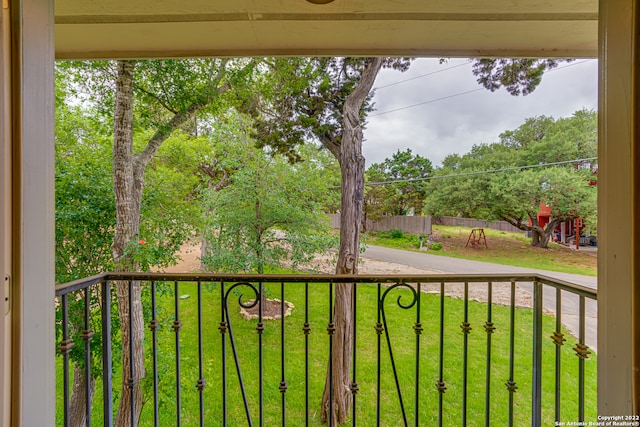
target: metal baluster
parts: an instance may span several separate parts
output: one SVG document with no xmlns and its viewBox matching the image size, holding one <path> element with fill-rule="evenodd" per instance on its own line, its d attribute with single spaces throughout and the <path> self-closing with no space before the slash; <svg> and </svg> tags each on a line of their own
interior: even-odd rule
<svg viewBox="0 0 640 427">
<path fill-rule="evenodd" d="M 221 336 L 222 369 L 222 419 L 223 427 L 227 427 L 227 371 L 226 360 L 227 356 L 226 351 L 226 334 L 228 326 L 226 320 L 225 287 L 224 281 L 220 283 L 221 293 L 221 319 L 219 329 Z"/>
<path fill-rule="evenodd" d="M 206 385 L 206 382 L 203 376 L 203 335 L 202 312 L 202 284 L 199 280 L 197 283 L 198 305 L 197 309 L 198 313 L 198 354 L 199 378 L 196 387 L 198 391 L 199 395 L 200 425 L 202 427 L 204 426 L 204 394 L 203 392 Z"/>
<path fill-rule="evenodd" d="M 464 282 L 464 319 L 461 328 L 463 332 L 463 381 L 462 404 L 462 425 L 467 426 L 467 403 L 468 381 L 467 375 L 468 367 L 468 336 L 472 329 L 468 320 L 468 282 Z"/>
<path fill-rule="evenodd" d="M 543 298 L 542 284 L 536 281 L 534 284 L 534 302 L 533 325 L 533 340 L 532 395 L 532 427 L 541 427 L 542 423 L 541 412 L 542 377 L 541 373 L 542 369 L 542 309 L 543 305 L 542 296 Z"/>
<path fill-rule="evenodd" d="M 181 378 L 180 333 L 182 323 L 179 316 L 179 282 L 175 281 L 174 284 L 174 316 L 173 329 L 175 334 L 176 368 L 176 426 L 181 427 Z"/>
<path fill-rule="evenodd" d="M 153 369 L 153 381 L 154 403 L 154 427 L 159 427 L 159 391 L 158 358 L 158 343 L 157 330 L 159 326 L 159 323 L 157 319 L 156 282 L 152 280 L 151 285 L 151 301 L 152 319 L 150 323 L 149 328 L 152 334 L 152 347 Z"/>
<path fill-rule="evenodd" d="M 329 336 L 329 399 L 328 422 L 328 426 L 331 427 L 333 426 L 333 410 L 334 412 L 333 403 L 333 365 L 332 361 L 333 349 L 333 337 L 335 330 L 335 326 L 333 322 L 333 282 L 329 282 L 329 323 L 327 329 Z"/>
<path fill-rule="evenodd" d="M 406 427 L 408 426 L 408 422 L 401 388 L 396 366 L 396 364 L 391 342 L 385 309 L 384 301 L 389 293 L 396 288 L 401 287 L 407 287 L 413 294 L 413 298 L 411 302 L 406 305 L 401 302 L 401 297 L 398 297 L 397 304 L 404 309 L 409 309 L 415 305 L 417 301 L 417 298 L 415 289 L 408 285 L 403 283 L 397 284 L 387 288 L 382 297 L 380 304 L 382 315 L 383 326 L 385 330 L 385 336 L 390 357 L 390 360 L 400 407 L 402 415 L 403 423 Z"/>
<path fill-rule="evenodd" d="M 128 280 L 128 293 L 129 339 L 129 363 L 130 367 L 128 385 L 130 396 L 130 404 L 131 410 L 130 417 L 131 427 L 135 427 L 135 365 L 134 353 L 133 318 L 132 320 L 133 312 L 133 280 Z"/>
<path fill-rule="evenodd" d="M 240 306 L 246 309 L 254 307 L 259 304 L 259 320 L 261 320 L 262 315 L 261 308 L 261 293 L 255 286 L 250 283 L 244 282 L 240 282 L 231 286 L 224 294 L 223 300 L 225 317 L 231 346 L 240 387 L 246 416 L 247 420 L 247 424 L 251 427 L 253 423 L 250 411 L 249 404 L 243 378 L 236 344 L 230 316 L 230 311 L 228 305 L 228 298 L 230 294 L 236 287 L 243 286 L 249 287 L 254 293 L 255 299 L 247 304 L 242 302 L 242 295 L 240 295 L 239 302 Z M 264 327 L 261 322 L 259 321 L 256 330 L 260 339 Z"/>
<path fill-rule="evenodd" d="M 495 331 L 495 327 L 492 321 L 492 282 L 488 282 L 488 292 L 487 315 L 487 320 L 485 323 L 484 327 L 487 334 L 487 347 L 486 354 L 487 352 L 486 365 L 486 377 L 485 406 L 485 426 L 490 427 L 490 393 L 491 389 L 490 385 L 491 381 L 491 349 L 492 335 Z"/>
<path fill-rule="evenodd" d="M 590 351 L 588 346 L 584 343 L 585 337 L 585 320 L 586 316 L 585 311 L 585 297 L 580 294 L 579 307 L 579 341 L 574 350 L 579 359 L 578 370 L 579 379 L 578 390 L 578 421 L 583 422 L 584 420 L 585 381 L 585 360 L 589 358 Z"/>
<path fill-rule="evenodd" d="M 356 407 L 356 397 L 359 390 L 356 373 L 357 367 L 356 359 L 357 351 L 356 353 L 357 345 L 357 329 L 356 325 L 357 315 L 357 287 L 356 283 L 352 283 L 353 305 L 353 312 L 352 316 L 353 334 L 352 359 L 352 381 L 350 388 L 352 395 L 352 426 L 357 426 Z"/>
<path fill-rule="evenodd" d="M 263 282 L 259 282 L 259 304 L 258 308 L 259 314 L 258 323 L 256 329 L 258 334 L 259 356 L 259 426 L 263 427 L 264 423 L 264 371 L 263 348 L 263 333 L 265 328 L 263 320 L 263 311 L 264 309 L 263 304 L 264 286 Z"/>
<path fill-rule="evenodd" d="M 101 293 L 102 305 L 101 309 L 102 333 L 102 365 L 103 373 L 102 377 L 103 387 L 103 425 L 106 427 L 113 427 L 113 407 L 112 384 L 112 352 L 111 329 L 111 283 L 107 281 L 101 283 Z"/>
<path fill-rule="evenodd" d="M 282 426 L 285 427 L 286 425 L 286 393 L 288 386 L 286 379 L 285 372 L 285 286 L 284 282 L 281 282 L 281 302 L 280 306 L 281 322 L 281 379 L 279 387 L 281 393 L 282 403 Z"/>
<path fill-rule="evenodd" d="M 70 427 L 69 404 L 69 354 L 74 344 L 69 338 L 68 327 L 69 320 L 68 319 L 68 307 L 67 294 L 61 295 L 62 315 L 62 340 L 58 348 L 63 356 L 63 405 L 64 427 Z"/>
<path fill-rule="evenodd" d="M 81 337 L 83 338 L 85 345 L 85 387 L 86 393 L 85 406 L 86 426 L 89 427 L 91 424 L 91 381 L 92 377 L 91 372 L 91 349 L 90 342 L 94 334 L 90 326 L 90 289 L 85 287 L 84 298 L 84 329 Z"/>
<path fill-rule="evenodd" d="M 305 321 L 303 327 L 303 332 L 305 336 L 305 404 L 305 426 L 308 427 L 309 425 L 309 335 L 311 330 L 309 322 L 309 294 L 308 296 L 309 285 L 307 281 L 305 284 Z"/>
<path fill-rule="evenodd" d="M 415 377 L 415 400 L 414 423 L 416 427 L 419 427 L 419 407 L 420 385 L 420 337 L 424 329 L 423 328 L 421 322 L 421 303 L 420 305 L 421 297 L 421 283 L 417 283 L 417 301 L 416 322 L 414 326 L 414 331 L 416 335 L 416 354 Z"/>
<path fill-rule="evenodd" d="M 440 316 L 439 345 L 439 379 L 436 385 L 439 393 L 438 402 L 438 426 L 443 427 L 443 396 L 447 388 L 443 378 L 444 354 L 444 321 L 445 283 L 441 281 L 440 292 Z"/>
<path fill-rule="evenodd" d="M 377 321 L 375 329 L 377 334 L 377 373 L 376 396 L 376 426 L 380 427 L 380 417 L 381 413 L 380 409 L 381 405 L 381 336 L 384 330 L 381 320 L 381 288 L 382 284 L 378 283 L 377 296 L 378 305 L 377 314 Z"/>
<path fill-rule="evenodd" d="M 560 423 L 561 409 L 561 347 L 566 340 L 562 332 L 561 311 L 561 289 L 556 288 L 556 329 L 554 333 L 551 337 L 553 340 L 556 347 L 555 358 L 556 356 L 555 365 L 555 421 Z"/>
<path fill-rule="evenodd" d="M 509 393 L 509 427 L 513 427 L 514 417 L 514 394 L 517 388 L 514 378 L 514 362 L 515 340 L 515 296 L 516 284 L 512 280 L 511 285 L 510 314 L 510 328 L 509 371 L 509 379 L 505 384 Z"/>
</svg>

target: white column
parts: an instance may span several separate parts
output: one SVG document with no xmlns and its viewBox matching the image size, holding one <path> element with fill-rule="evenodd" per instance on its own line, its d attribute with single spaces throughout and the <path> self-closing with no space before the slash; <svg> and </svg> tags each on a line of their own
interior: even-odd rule
<svg viewBox="0 0 640 427">
<path fill-rule="evenodd" d="M 9 10 L 2 8 L 0 18 L 0 427 L 9 427 L 11 408 L 10 388 L 11 384 L 11 318 L 10 283 L 9 279 L 11 267 L 11 214 L 10 210 L 11 202 L 11 128 L 10 85 L 11 81 L 10 68 L 10 34 L 9 27 L 10 19 Z"/>
<path fill-rule="evenodd" d="M 13 288 L 12 319 L 13 324 L 12 353 L 12 426 L 51 426 L 55 424 L 55 335 L 54 286 L 54 89 L 54 4 L 53 0 L 10 0 L 12 43 L 12 151 L 12 277 Z"/>
<path fill-rule="evenodd" d="M 634 97 L 632 81 L 634 68 L 632 63 L 634 38 L 633 17 L 637 0 L 600 0 L 599 19 L 600 58 L 599 155 L 598 187 L 599 193 L 598 280 L 598 412 L 602 415 L 624 415 L 632 413 L 633 345 L 634 337 L 632 291 L 637 280 L 634 276 L 634 260 L 638 253 L 637 244 L 638 226 L 640 215 L 633 205 L 638 190 L 634 188 L 634 172 L 639 166 L 633 157 L 636 143 L 633 133 L 634 115 L 632 103 Z"/>
</svg>

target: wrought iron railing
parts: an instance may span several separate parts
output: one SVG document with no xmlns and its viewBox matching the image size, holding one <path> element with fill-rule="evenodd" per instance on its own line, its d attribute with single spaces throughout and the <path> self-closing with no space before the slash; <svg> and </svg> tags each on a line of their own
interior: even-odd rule
<svg viewBox="0 0 640 427">
<path fill-rule="evenodd" d="M 72 365 L 85 373 L 84 389 L 89 396 L 93 378 L 97 383 L 94 401 L 84 400 L 85 425 L 112 426 L 119 399 L 130 399 L 132 409 L 137 393 L 143 393 L 145 403 L 139 425 L 148 425 L 319 425 L 320 397 L 325 385 L 326 370 L 333 369 L 329 355 L 334 344 L 335 326 L 333 316 L 336 285 L 351 284 L 353 341 L 350 389 L 353 398 L 349 425 L 553 425 L 554 421 L 586 421 L 595 416 L 595 344 L 595 290 L 537 275 L 330 276 L 326 275 L 237 275 L 109 273 L 58 286 L 56 290 L 59 350 L 58 424 L 73 425 L 70 412 Z M 144 386 L 138 387 L 133 363 L 122 376 L 121 358 L 134 357 L 132 344 L 129 354 L 120 354 L 122 335 L 114 325 L 117 309 L 113 289 L 116 283 L 128 290 L 128 313 L 134 311 L 133 289 L 140 286 L 146 327 Z M 262 296 L 279 298 L 276 320 L 267 320 Z M 238 311 L 255 311 L 256 320 L 243 320 Z M 294 302 L 293 314 L 287 318 L 288 300 Z M 574 340 L 574 348 L 563 344 Z M 334 388 L 329 375 L 329 390 Z"/>
</svg>

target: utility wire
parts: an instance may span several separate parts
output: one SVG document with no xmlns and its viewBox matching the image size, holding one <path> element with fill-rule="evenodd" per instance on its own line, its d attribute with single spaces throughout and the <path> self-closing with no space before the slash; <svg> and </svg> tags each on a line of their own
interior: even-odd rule
<svg viewBox="0 0 640 427">
<path fill-rule="evenodd" d="M 435 71 L 416 76 L 403 80 L 398 81 L 388 84 L 382 86 L 374 87 L 374 90 L 382 89 L 393 86 L 403 83 L 411 81 L 428 76 L 436 74 L 443 72 L 460 67 L 468 65 L 472 62 L 467 60 L 467 62 Z"/>
<path fill-rule="evenodd" d="M 443 100 L 460 96 L 475 92 L 484 90 L 484 88 L 477 88 L 472 90 L 442 97 L 407 106 L 401 107 L 395 109 L 377 113 L 368 115 L 369 117 L 373 117 L 391 113 L 407 109 L 413 108 L 419 106 L 428 104 Z"/>
<path fill-rule="evenodd" d="M 528 169 L 553 166 L 576 163 L 581 163 L 589 161 L 597 160 L 597 157 L 589 157 L 591 158 L 586 158 L 563 161 L 541 164 L 520 166 L 497 169 L 481 171 L 477 171 L 446 175 L 421 178 L 417 178 L 394 180 L 387 181 L 367 182 L 364 183 L 365 186 L 370 185 L 386 185 L 390 184 L 415 182 L 457 177 L 477 175 L 510 171 L 522 171 Z M 330 189 L 336 189 L 342 187 L 336 186 L 331 186 Z"/>
<path fill-rule="evenodd" d="M 482 87 L 458 93 L 410 105 L 386 111 L 369 114 L 368 117 L 373 117 L 413 108 L 424 105 L 472 93 L 484 90 Z M 393 83 L 379 87 L 382 88 L 398 84 L 440 72 L 449 70 L 453 68 L 469 64 L 466 63 L 438 71 L 426 74 L 409 79 Z M 559 70 L 577 65 L 594 60 L 592 59 L 586 59 L 584 60 L 570 63 L 566 65 L 549 70 L 548 72 L 558 71 Z"/>
</svg>

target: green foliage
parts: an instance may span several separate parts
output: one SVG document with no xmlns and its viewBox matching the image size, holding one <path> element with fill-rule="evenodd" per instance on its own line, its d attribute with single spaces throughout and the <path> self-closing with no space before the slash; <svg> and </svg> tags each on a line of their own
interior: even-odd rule
<svg viewBox="0 0 640 427">
<path fill-rule="evenodd" d="M 437 242 L 428 245 L 428 249 L 436 251 L 442 250 L 443 246 L 441 243 Z"/>
<path fill-rule="evenodd" d="M 110 248 L 115 224 L 115 209 L 110 161 L 111 153 L 110 129 L 93 115 L 92 111 L 70 106 L 65 103 L 64 81 L 63 76 L 57 74 L 56 118 L 55 141 L 56 158 L 55 163 L 56 215 L 56 283 L 62 283 L 99 273 L 111 269 L 113 264 Z"/>
<path fill-rule="evenodd" d="M 597 117 L 594 111 L 578 110 L 572 117 L 555 120 L 545 116 L 529 119 L 516 130 L 507 131 L 500 135 L 500 142 L 488 145 L 476 145 L 465 155 L 448 156 L 434 175 L 454 177 L 431 181 L 425 205 L 427 213 L 438 216 L 443 215 L 469 217 L 492 220 L 497 219 L 505 220 L 523 229 L 530 229 L 529 222 L 536 225 L 538 211 L 541 202 L 552 206 L 552 218 L 565 221 L 580 217 L 587 218 L 595 229 L 596 205 L 596 187 L 590 184 L 597 179 L 589 163 L 488 173 L 481 173 L 509 167 L 515 168 L 532 165 L 593 157 L 597 156 Z"/>
<path fill-rule="evenodd" d="M 565 59 L 516 58 L 481 58 L 474 60 L 473 66 L 473 74 L 478 77 L 477 81 L 487 89 L 494 91 L 503 86 L 511 95 L 526 95 L 534 91 L 540 83 L 545 72 L 556 67 L 563 61 L 572 61 Z"/>
<path fill-rule="evenodd" d="M 402 230 L 398 229 L 391 229 L 389 232 L 390 237 L 394 239 L 398 239 L 403 237 L 403 233 Z"/>
<path fill-rule="evenodd" d="M 203 264 L 212 271 L 241 272 L 264 272 L 266 265 L 281 265 L 288 261 L 293 266 L 310 261 L 317 253 L 325 251 L 335 243 L 333 238 L 328 232 L 328 220 L 321 214 L 327 191 L 320 168 L 323 164 L 311 161 L 302 161 L 291 165 L 283 156 L 269 157 L 262 150 L 247 148 L 242 168 L 234 172 L 229 185 L 217 191 L 205 190 L 204 195 L 208 213 L 206 227 L 203 231 L 209 252 L 203 256 Z"/>
<path fill-rule="evenodd" d="M 55 271 L 56 283 L 63 283 L 111 270 L 114 266 L 111 248 L 116 223 L 111 160 L 113 139 L 113 127 L 91 103 L 76 104 L 76 90 L 65 67 L 58 67 L 56 75 L 56 127 L 55 140 L 56 236 Z M 178 133 L 161 148 L 159 155 L 149 166 L 146 177 L 146 190 L 142 201 L 140 234 L 128 245 L 127 250 L 144 270 L 148 271 L 152 266 L 167 265 L 175 260 L 175 252 L 183 241 L 191 237 L 195 229 L 194 219 L 200 218 L 200 206 L 194 202 L 195 187 L 200 182 L 193 172 L 193 165 L 174 153 L 189 151 L 184 148 L 194 143 L 187 135 Z M 84 301 L 69 300 L 70 329 L 73 334 L 84 329 Z M 97 333 L 92 342 L 92 367 L 99 366 L 100 333 L 101 323 L 94 318 L 90 328 Z M 79 337 L 71 352 L 71 358 L 82 366 L 84 355 L 84 345 Z M 119 318 L 114 304 L 112 321 L 114 343 L 118 343 Z M 89 300 L 90 312 L 100 311 L 100 300 L 96 293 L 91 293 Z M 135 136 L 136 148 L 141 149 L 150 132 L 138 131 Z M 92 376 L 98 376 L 102 373 L 93 368 Z M 119 355 L 116 344 L 114 358 L 119 361 Z M 59 309 L 56 316 L 61 316 Z"/>
<path fill-rule="evenodd" d="M 205 149 L 200 138 L 193 138 L 181 132 L 175 132 L 160 148 L 157 154 L 147 168 L 145 175 L 146 184 L 141 207 L 140 234 L 127 248 L 138 263 L 142 271 L 148 271 L 154 266 L 163 267 L 175 263 L 175 255 L 182 244 L 194 236 L 200 224 L 202 207 L 197 200 L 197 192 L 203 178 L 198 174 L 199 164 L 193 163 L 188 155 L 178 156 L 174 153 Z"/>
<path fill-rule="evenodd" d="M 224 111 L 231 105 L 238 102 L 237 95 L 246 91 L 245 87 L 252 79 L 253 73 L 260 59 L 193 58 L 191 59 L 173 59 L 141 60 L 135 62 L 134 87 L 135 98 L 134 109 L 135 118 L 134 125 L 136 131 L 144 131 L 152 129 L 160 134 L 172 130 L 168 120 L 173 116 L 198 106 L 201 114 L 214 114 Z M 57 70 L 66 75 L 69 82 L 67 94 L 77 101 L 90 105 L 99 114 L 109 120 L 113 114 L 115 102 L 114 77 L 117 73 L 116 68 L 116 61 L 61 61 L 56 63 Z M 198 134 L 198 122 L 192 122 L 184 128 L 191 127 L 192 134 Z M 237 90 L 232 92 L 226 90 L 231 87 Z"/>
<path fill-rule="evenodd" d="M 364 210 L 368 219 L 379 219 L 385 215 L 405 215 L 410 212 L 417 214 L 422 213 L 427 186 L 426 181 L 416 181 L 410 182 L 406 181 L 381 185 L 367 185 L 365 189 L 364 204 Z M 417 154 L 413 154 L 410 148 L 404 151 L 398 151 L 381 163 L 375 163 L 370 166 L 365 173 L 365 179 L 369 182 L 377 182 L 400 181 L 427 178 L 432 174 L 433 170 L 431 161 Z"/>
<path fill-rule="evenodd" d="M 266 60 L 260 77 L 251 100 L 242 105 L 241 111 L 249 114 L 256 120 L 254 136 L 258 145 L 267 148 L 272 152 L 286 155 L 292 159 L 296 159 L 294 147 L 311 140 L 317 140 L 338 158 L 342 139 L 343 110 L 346 99 L 354 90 L 361 78 L 362 72 L 370 58 L 356 57 L 317 57 L 313 58 L 273 58 Z M 405 58 L 384 58 L 383 67 L 404 71 L 408 69 L 411 59 Z M 370 93 L 360 113 L 363 120 L 373 107 Z"/>
</svg>

